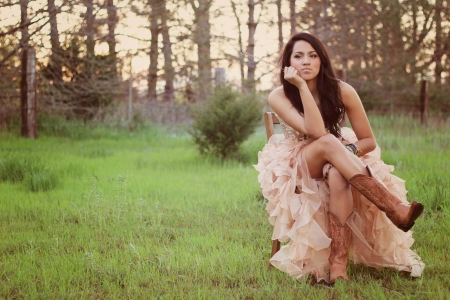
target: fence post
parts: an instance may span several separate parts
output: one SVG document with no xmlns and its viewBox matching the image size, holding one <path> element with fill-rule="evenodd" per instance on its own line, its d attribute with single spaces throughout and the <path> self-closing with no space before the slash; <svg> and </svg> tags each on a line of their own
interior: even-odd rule
<svg viewBox="0 0 450 300">
<path fill-rule="evenodd" d="M 22 51 L 21 64 L 21 81 L 20 85 L 21 99 L 21 132 L 22 136 L 32 139 L 36 139 L 37 137 L 36 103 L 36 61 L 35 50 L 31 47 L 24 47 Z"/>
<path fill-rule="evenodd" d="M 130 54 L 130 69 L 129 86 L 128 113 L 128 125 L 129 131 L 133 131 L 132 116 L 133 96 L 133 82 L 132 63 L 132 57 Z"/>
<path fill-rule="evenodd" d="M 426 79 L 421 81 L 420 98 L 420 102 L 421 120 L 421 124 L 427 124 L 428 110 L 429 105 L 428 96 L 428 89 L 429 83 Z"/>
<path fill-rule="evenodd" d="M 225 83 L 226 81 L 226 73 L 225 68 L 215 68 L 215 85 L 216 87 Z"/>
</svg>

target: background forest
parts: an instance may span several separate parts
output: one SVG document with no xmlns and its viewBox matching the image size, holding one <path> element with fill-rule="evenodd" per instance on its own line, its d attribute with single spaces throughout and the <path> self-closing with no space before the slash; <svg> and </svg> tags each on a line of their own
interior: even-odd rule
<svg viewBox="0 0 450 300">
<path fill-rule="evenodd" d="M 20 115 L 21 50 L 32 47 L 36 51 L 37 97 L 38 114 L 127 122 L 140 117 L 156 122 L 176 123 L 186 121 L 188 103 L 205 101 L 214 88 L 214 80 L 221 82 L 225 70 L 228 81 L 240 87 L 244 93 L 255 91 L 266 92 L 278 84 L 276 64 L 280 51 L 292 32 L 307 31 L 320 37 L 328 46 L 340 76 L 356 88 L 367 109 L 385 112 L 419 112 L 419 86 L 421 80 L 430 80 L 430 108 L 448 116 L 450 101 L 448 97 L 450 82 L 450 0 L 278 0 L 274 1 L 232 0 L 1 0 L 0 9 L 0 127 L 10 127 Z"/>
</svg>

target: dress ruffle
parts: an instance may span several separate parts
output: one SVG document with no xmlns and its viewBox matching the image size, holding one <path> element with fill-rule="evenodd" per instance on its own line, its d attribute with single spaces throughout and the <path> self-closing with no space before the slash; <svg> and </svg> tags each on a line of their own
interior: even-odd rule
<svg viewBox="0 0 450 300">
<path fill-rule="evenodd" d="M 322 179 L 318 180 L 311 178 L 306 162 L 304 150 L 312 140 L 308 139 L 301 141 L 285 138 L 284 134 L 274 134 L 258 155 L 258 164 L 254 166 L 259 173 L 258 178 L 264 196 L 268 201 L 266 209 L 269 214 L 269 221 L 274 227 L 272 238 L 287 243 L 269 260 L 275 267 L 299 279 L 308 274 L 314 274 L 317 280 L 329 281 L 329 258 L 331 241 L 328 231 L 328 217 L 329 187 Z M 377 268 L 386 267 L 409 272 L 415 277 L 420 277 L 425 266 L 417 254 L 410 249 L 414 241 L 410 230 L 406 233 L 400 230 L 375 206 L 362 195 L 354 193 L 354 213 L 347 222 L 354 233 L 350 258 L 354 262 Z M 375 150 L 360 157 L 364 164 L 369 166 L 382 183 L 401 200 L 407 203 L 405 184 L 403 180 L 391 174 L 395 167 L 385 164 L 381 159 L 381 149 L 377 146 Z M 345 141 L 353 143 L 358 140 L 352 129 L 345 127 L 340 130 Z M 296 187 L 301 191 L 296 193 Z"/>
</svg>

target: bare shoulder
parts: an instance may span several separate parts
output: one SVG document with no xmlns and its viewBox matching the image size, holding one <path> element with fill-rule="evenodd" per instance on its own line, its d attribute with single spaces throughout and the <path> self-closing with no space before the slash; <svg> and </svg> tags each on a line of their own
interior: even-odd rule
<svg viewBox="0 0 450 300">
<path fill-rule="evenodd" d="M 356 102 L 360 102 L 360 99 L 355 89 L 349 84 L 345 82 L 341 81 L 339 83 L 341 98 L 345 106 L 354 104 Z"/>
<path fill-rule="evenodd" d="M 269 94 L 268 101 L 271 107 L 273 107 L 274 103 L 275 105 L 280 102 L 284 102 L 284 101 L 288 100 L 284 92 L 283 86 L 280 86 L 276 88 Z"/>
<path fill-rule="evenodd" d="M 344 99 L 345 96 L 350 96 L 356 94 L 357 94 L 355 89 L 349 84 L 345 82 L 341 81 L 340 80 L 339 85 L 341 93 L 341 95 Z"/>
</svg>

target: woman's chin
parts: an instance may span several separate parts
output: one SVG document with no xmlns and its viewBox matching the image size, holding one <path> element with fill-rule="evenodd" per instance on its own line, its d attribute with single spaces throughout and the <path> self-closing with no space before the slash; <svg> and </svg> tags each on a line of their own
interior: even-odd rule
<svg viewBox="0 0 450 300">
<path fill-rule="evenodd" d="M 307 82 L 314 80 L 316 77 L 317 76 L 304 76 L 301 78 Z"/>
</svg>

